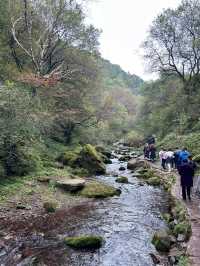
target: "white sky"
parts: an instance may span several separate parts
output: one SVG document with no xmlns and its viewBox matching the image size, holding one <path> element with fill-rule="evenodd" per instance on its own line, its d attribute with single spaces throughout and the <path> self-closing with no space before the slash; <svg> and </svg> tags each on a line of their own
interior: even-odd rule
<svg viewBox="0 0 200 266">
<path fill-rule="evenodd" d="M 118 64 L 125 70 L 133 74 L 136 74 L 146 80 L 154 78 L 152 74 L 147 73 L 145 69 L 145 63 L 142 58 L 141 53 L 140 46 L 147 35 L 147 32 L 153 20 L 164 8 L 175 7 L 182 1 L 180 0 L 109 0 L 95 0 L 90 3 L 88 8 L 89 22 L 99 28 L 103 31 L 100 40 L 101 45 L 100 49 L 103 57 L 110 60 L 113 64 Z"/>
</svg>

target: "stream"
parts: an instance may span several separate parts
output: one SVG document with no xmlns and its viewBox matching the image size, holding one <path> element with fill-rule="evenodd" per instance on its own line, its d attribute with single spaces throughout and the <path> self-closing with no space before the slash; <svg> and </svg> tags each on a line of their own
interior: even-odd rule
<svg viewBox="0 0 200 266">
<path fill-rule="evenodd" d="M 40 234 L 32 232 L 29 236 L 19 235 L 9 252 L 9 255 L 1 256 L 0 250 L 0 265 L 11 266 L 41 265 L 55 266 L 59 265 L 76 266 L 154 266 L 150 253 L 156 254 L 155 248 L 151 243 L 152 236 L 156 229 L 167 228 L 161 217 L 161 213 L 166 212 L 168 208 L 168 198 L 163 189 L 150 186 L 142 183 L 126 168 L 127 163 L 119 161 L 120 154 L 117 154 L 118 158 L 112 159 L 112 164 L 107 165 L 107 175 L 97 177 L 98 180 L 121 189 L 122 192 L 120 196 L 107 199 L 89 200 L 81 205 L 66 211 L 62 209 L 57 215 L 61 217 L 66 216 L 59 228 L 50 228 L 45 232 Z M 105 240 L 103 247 L 96 251 L 75 251 L 65 246 L 61 240 L 65 236 L 70 236 L 85 235 L 88 234 L 101 235 Z M 115 174 L 128 177 L 131 184 L 120 184 L 115 182 Z M 28 251 L 19 259 L 17 264 L 12 256 L 20 256 L 20 249 Z M 123 166 L 127 169 L 124 171 L 119 171 L 119 166 Z"/>
</svg>

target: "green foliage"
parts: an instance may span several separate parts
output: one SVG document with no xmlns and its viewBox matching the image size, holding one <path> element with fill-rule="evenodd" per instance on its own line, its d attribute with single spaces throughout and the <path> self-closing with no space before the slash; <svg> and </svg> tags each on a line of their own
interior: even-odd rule
<svg viewBox="0 0 200 266">
<path fill-rule="evenodd" d="M 134 130 L 133 132 L 133 130 L 129 132 L 125 137 L 125 143 L 129 144 L 131 146 L 137 147 L 141 147 L 141 145 L 142 145 L 144 141 L 144 137 L 142 136 L 143 135 Z"/>
<path fill-rule="evenodd" d="M 163 140 L 158 143 L 158 146 L 168 148 L 176 149 L 176 147 L 182 148 L 186 147 L 192 154 L 194 156 L 196 156 L 200 154 L 200 148 L 199 141 L 200 135 L 197 131 L 196 133 L 191 133 L 183 135 L 176 135 L 176 133 L 172 133 L 166 136 Z"/>
<path fill-rule="evenodd" d="M 184 235 L 186 240 L 189 240 L 190 237 L 192 232 L 191 227 L 191 225 L 189 221 L 183 221 L 185 222 L 181 222 L 176 225 L 175 226 L 173 230 L 174 235 L 179 236 L 177 235 L 182 234 Z"/>
<path fill-rule="evenodd" d="M 181 266 L 189 266 L 190 265 L 189 261 L 189 257 L 187 256 L 181 256 L 179 259 L 178 264 L 176 265 Z"/>
</svg>

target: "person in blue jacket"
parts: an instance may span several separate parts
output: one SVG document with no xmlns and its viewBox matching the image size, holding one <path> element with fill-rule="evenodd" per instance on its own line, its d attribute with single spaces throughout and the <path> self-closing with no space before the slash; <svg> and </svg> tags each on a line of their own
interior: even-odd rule
<svg viewBox="0 0 200 266">
<path fill-rule="evenodd" d="M 181 152 L 180 150 L 178 161 L 178 164 L 179 166 L 182 165 L 183 161 L 187 160 L 185 161 L 187 161 L 189 156 L 192 155 L 188 152 L 187 148 L 183 148 Z"/>
</svg>

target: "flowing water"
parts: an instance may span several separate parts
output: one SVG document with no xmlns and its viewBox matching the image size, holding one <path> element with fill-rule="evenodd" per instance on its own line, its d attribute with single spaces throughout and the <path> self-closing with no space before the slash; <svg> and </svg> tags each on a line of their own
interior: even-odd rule
<svg viewBox="0 0 200 266">
<path fill-rule="evenodd" d="M 50 265 L 54 266 L 58 265 L 79 266 L 149 266 L 154 265 L 151 258 L 150 253 L 155 253 L 155 249 L 151 243 L 152 236 L 155 230 L 163 228 L 166 226 L 161 218 L 161 214 L 167 210 L 168 202 L 167 194 L 160 188 L 156 188 L 141 183 L 129 170 L 119 171 L 120 166 L 126 166 L 126 163 L 121 163 L 116 157 L 111 164 L 107 166 L 107 176 L 96 177 L 101 181 L 121 189 L 122 192 L 120 196 L 102 200 L 92 200 L 82 205 L 67 211 L 60 212 L 60 219 L 65 216 L 65 219 L 59 228 L 50 230 L 44 235 L 39 236 L 35 234 L 35 240 L 33 235 L 25 241 L 19 237 L 18 240 L 23 249 L 29 247 L 30 252 L 30 256 L 23 256 L 16 265 Z M 84 235 L 87 234 L 101 235 L 105 240 L 103 247 L 96 251 L 75 251 L 63 245 L 61 239 L 65 236 Z M 115 182 L 115 178 L 113 172 L 128 177 L 131 184 L 119 184 Z M 1 265 L 15 265 L 11 258 L 5 258 Z"/>
</svg>

